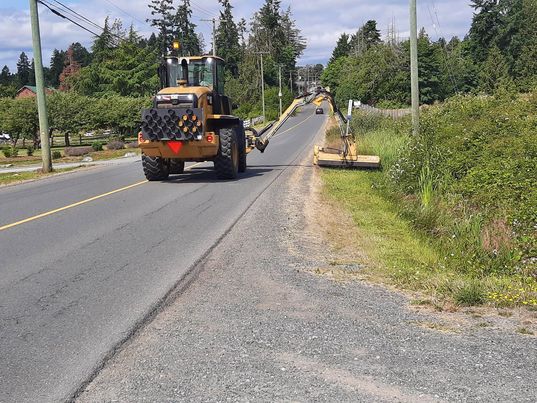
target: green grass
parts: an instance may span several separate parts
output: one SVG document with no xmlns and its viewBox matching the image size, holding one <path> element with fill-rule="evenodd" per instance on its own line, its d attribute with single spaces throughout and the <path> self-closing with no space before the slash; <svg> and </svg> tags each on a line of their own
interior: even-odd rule
<svg viewBox="0 0 537 403">
<path fill-rule="evenodd" d="M 31 180 L 42 179 L 40 178 L 48 177 L 55 174 L 72 171 L 80 167 L 74 167 L 72 168 L 58 169 L 51 173 L 46 174 L 35 171 L 30 172 L 10 173 L 0 173 L 0 186 Z"/>
<path fill-rule="evenodd" d="M 503 256 L 491 258 L 482 245 L 484 214 L 475 209 L 461 212 L 456 210 L 450 198 L 464 205 L 465 197 L 446 192 L 434 180 L 433 172 L 429 167 L 418 170 L 415 179 L 416 186 L 413 192 L 402 192 L 392 173 L 399 167 L 401 151 L 407 149 L 410 141 L 405 121 L 394 123 L 388 120 L 369 117 L 353 119 L 358 139 L 357 144 L 359 153 L 381 155 L 383 171 L 361 171 L 322 169 L 325 196 L 349 212 L 355 225 L 353 247 L 367 255 L 368 273 L 371 279 L 395 285 L 400 288 L 423 293 L 435 301 L 454 303 L 463 306 L 490 304 L 496 306 L 537 306 L 537 281 L 520 270 L 496 270 L 490 261 L 495 258 L 494 264 L 510 264 L 516 268 L 517 258 L 507 250 Z M 327 134 L 327 144 L 334 145 L 337 141 L 338 132 L 332 129 Z"/>
<path fill-rule="evenodd" d="M 17 157 L 5 158 L 0 152 L 0 165 L 12 164 L 15 166 L 22 166 L 36 164 L 41 164 L 41 150 L 35 150 L 33 156 L 26 156 L 26 149 L 20 149 Z M 120 150 L 104 150 L 96 152 L 92 152 L 89 154 L 95 161 L 100 160 L 105 160 L 119 158 L 123 157 L 128 152 L 132 152 L 140 154 L 140 148 L 128 148 Z M 56 147 L 51 148 L 51 152 L 56 151 L 60 151 L 62 154 L 62 158 L 56 159 L 55 158 L 54 163 L 68 163 L 81 161 L 83 157 L 68 157 L 64 155 L 64 147 Z"/>
</svg>

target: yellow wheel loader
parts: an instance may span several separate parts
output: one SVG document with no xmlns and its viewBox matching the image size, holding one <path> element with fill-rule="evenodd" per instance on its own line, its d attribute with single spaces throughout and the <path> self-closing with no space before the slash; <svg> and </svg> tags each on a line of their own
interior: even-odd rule
<svg viewBox="0 0 537 403">
<path fill-rule="evenodd" d="M 318 105 L 326 98 L 337 115 L 341 127 L 346 120 L 336 106 L 332 95 L 319 87 L 315 93 L 308 93 L 296 98 L 278 120 L 269 124 L 258 133 L 252 128 L 245 128 L 242 120 L 232 114 L 233 107 L 230 99 L 224 93 L 224 60 L 215 56 L 200 56 L 184 57 L 169 55 L 162 62 L 158 70 L 162 88 L 153 99 L 153 107 L 142 110 L 141 131 L 138 136 L 138 142 L 142 152 L 142 163 L 144 174 L 149 181 L 164 180 L 171 174 L 183 174 L 185 162 L 192 161 L 196 162 L 213 161 L 216 175 L 220 179 L 234 179 L 247 169 L 247 154 L 255 148 L 264 153 L 269 141 L 300 106 L 313 102 Z M 316 148 L 315 159 L 322 166 L 324 161 L 334 159 L 340 162 L 340 166 L 362 166 L 361 159 L 356 153 L 353 143 L 349 148 L 350 137 L 347 129 L 347 135 L 342 137 L 344 145 L 343 151 L 339 155 L 331 154 Z M 174 50 L 180 46 L 174 42 Z M 333 167 L 333 161 L 327 161 Z"/>
<path fill-rule="evenodd" d="M 150 181 L 167 179 L 170 174 L 183 173 L 186 161 L 213 161 L 217 177 L 221 179 L 233 179 L 247 168 L 246 156 L 253 148 L 252 135 L 246 136 L 243 121 L 232 114 L 232 104 L 229 98 L 224 95 L 224 61 L 220 58 L 213 56 L 180 57 L 171 55 L 166 57 L 158 70 L 162 89 L 154 96 L 152 108 L 142 110 L 141 131 L 137 139 L 142 152 L 142 163 L 145 176 Z"/>
</svg>

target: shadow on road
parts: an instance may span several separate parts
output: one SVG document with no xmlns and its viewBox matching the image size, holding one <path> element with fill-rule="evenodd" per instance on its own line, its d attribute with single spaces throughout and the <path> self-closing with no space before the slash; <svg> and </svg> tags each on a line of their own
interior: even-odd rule
<svg viewBox="0 0 537 403">
<path fill-rule="evenodd" d="M 259 168 L 249 167 L 247 171 L 244 173 L 239 174 L 238 178 L 234 180 L 225 180 L 217 179 L 213 168 L 205 167 L 198 168 L 194 168 L 182 174 L 174 175 L 170 175 L 169 179 L 160 183 L 174 184 L 183 182 L 194 183 L 213 183 L 232 182 L 250 178 L 263 176 L 265 174 L 277 170 L 282 170 L 284 169 Z"/>
</svg>

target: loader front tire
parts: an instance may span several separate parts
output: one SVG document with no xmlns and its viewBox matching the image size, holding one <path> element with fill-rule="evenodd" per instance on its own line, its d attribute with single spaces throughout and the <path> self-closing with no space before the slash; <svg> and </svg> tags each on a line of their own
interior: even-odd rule
<svg viewBox="0 0 537 403">
<path fill-rule="evenodd" d="M 239 145 L 236 131 L 231 128 L 223 128 L 219 130 L 219 147 L 218 154 L 214 160 L 214 165 L 216 173 L 217 179 L 233 179 L 237 178 L 239 169 L 239 159 L 240 155 L 239 150 Z"/>
<path fill-rule="evenodd" d="M 145 176 L 148 181 L 153 181 L 166 180 L 169 175 L 169 167 L 167 163 L 164 158 L 160 157 L 152 157 L 142 154 L 142 163 L 143 169 Z"/>
</svg>

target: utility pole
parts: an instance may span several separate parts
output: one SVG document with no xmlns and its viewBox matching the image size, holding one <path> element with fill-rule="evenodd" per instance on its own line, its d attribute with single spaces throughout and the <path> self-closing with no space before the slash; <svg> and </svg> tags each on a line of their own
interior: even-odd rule
<svg viewBox="0 0 537 403">
<path fill-rule="evenodd" d="M 253 52 L 260 55 L 261 71 L 261 81 L 262 101 L 262 106 L 263 120 L 264 122 L 266 118 L 265 103 L 265 98 L 264 79 L 263 54 L 267 54 L 270 52 L 260 52 Z"/>
<path fill-rule="evenodd" d="M 201 21 L 210 22 L 212 22 L 212 46 L 213 50 L 212 52 L 213 56 L 216 56 L 216 18 L 213 17 L 212 19 L 201 19 Z"/>
<path fill-rule="evenodd" d="M 282 114 L 282 74 L 282 68 L 280 64 L 279 66 L 279 106 L 279 114 L 280 118 Z"/>
<path fill-rule="evenodd" d="M 410 0 L 410 42 L 411 64 L 411 87 L 412 109 L 412 126 L 414 135 L 418 135 L 420 130 L 419 117 L 419 87 L 418 64 L 417 35 L 417 21 L 416 0 Z"/>
<path fill-rule="evenodd" d="M 292 94 L 293 92 L 293 71 L 290 71 L 290 88 Z"/>
<path fill-rule="evenodd" d="M 32 34 L 34 65 L 36 84 L 36 89 L 39 123 L 42 157 L 42 172 L 47 173 L 52 171 L 51 155 L 49 141 L 49 130 L 46 101 L 43 70 L 41 44 L 39 24 L 37 0 L 29 0 Z"/>
</svg>

